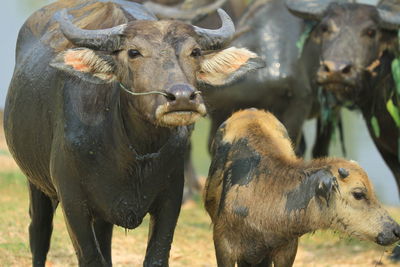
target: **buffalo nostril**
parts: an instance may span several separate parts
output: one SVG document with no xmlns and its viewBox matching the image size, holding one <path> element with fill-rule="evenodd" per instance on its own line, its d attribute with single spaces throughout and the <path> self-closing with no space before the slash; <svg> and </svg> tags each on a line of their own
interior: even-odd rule
<svg viewBox="0 0 400 267">
<path fill-rule="evenodd" d="M 170 93 L 167 92 L 165 96 L 167 99 L 167 100 L 171 102 L 176 100 L 176 96 L 174 94 Z"/>
<path fill-rule="evenodd" d="M 326 72 L 330 72 L 330 68 L 325 64 L 323 66 L 323 70 Z"/>
<path fill-rule="evenodd" d="M 345 66 L 342 70 L 342 73 L 345 74 L 349 74 L 351 72 L 352 68 L 352 66 L 350 65 Z"/>
</svg>

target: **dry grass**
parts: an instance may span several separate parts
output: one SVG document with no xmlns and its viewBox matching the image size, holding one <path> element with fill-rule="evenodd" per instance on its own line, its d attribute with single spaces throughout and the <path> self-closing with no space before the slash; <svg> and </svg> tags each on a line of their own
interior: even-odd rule
<svg viewBox="0 0 400 267">
<path fill-rule="evenodd" d="M 30 266 L 30 255 L 28 243 L 28 226 L 29 222 L 28 209 L 28 195 L 25 183 L 25 179 L 20 172 L 2 172 L 0 178 L 0 266 L 13 266 L 17 267 Z M 329 231 L 303 236 L 294 266 L 375 266 L 385 249 L 374 244 L 347 239 Z M 213 248 L 210 221 L 198 198 L 197 201 L 183 208 L 178 224 L 171 253 L 170 266 L 216 266 Z M 126 233 L 124 229 L 116 227 L 113 240 L 113 258 L 114 266 L 141 266 L 146 249 L 148 221 L 147 218 L 140 227 Z M 60 208 L 55 216 L 53 237 L 47 266 L 58 267 L 73 266 L 77 265 L 73 250 L 62 216 Z M 380 266 L 393 266 L 387 258 L 390 252 L 386 252 Z M 391 212 L 396 218 L 400 219 L 400 209 L 390 208 Z"/>
<path fill-rule="evenodd" d="M 25 179 L 16 166 L 6 148 L 2 131 L 0 132 L 0 267 L 7 267 L 11 266 L 19 267 L 30 266 L 31 257 L 28 242 L 28 226 L 29 222 L 28 209 L 28 193 Z M 376 266 L 382 256 L 382 261 L 378 266 L 396 266 L 387 259 L 390 248 L 385 249 L 374 244 L 343 238 L 336 234 L 326 231 L 304 236 L 301 240 L 295 266 L 361 266 Z M 195 267 L 216 266 L 212 240 L 210 221 L 198 197 L 196 201 L 184 207 L 179 218 L 170 259 L 170 266 L 175 267 L 191 266 Z M 148 219 L 146 218 L 142 225 L 135 230 L 127 232 L 123 229 L 116 227 L 114 232 L 113 243 L 113 258 L 114 266 L 141 266 L 143 261 L 146 247 L 147 237 Z M 51 248 L 49 253 L 47 266 L 56 267 L 77 266 L 75 255 L 59 208 L 55 217 Z M 400 219 L 400 209 L 390 208 L 390 212 L 395 218 Z M 207 164 L 205 159 L 202 164 Z"/>
</svg>

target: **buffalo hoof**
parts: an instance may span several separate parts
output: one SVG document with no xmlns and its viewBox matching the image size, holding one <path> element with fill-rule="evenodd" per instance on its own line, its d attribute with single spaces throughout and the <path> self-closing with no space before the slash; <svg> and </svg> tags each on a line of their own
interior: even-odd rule
<svg viewBox="0 0 400 267">
<path fill-rule="evenodd" d="M 400 243 L 398 243 L 395 248 L 394 248 L 390 257 L 390 259 L 394 262 L 400 262 Z"/>
</svg>

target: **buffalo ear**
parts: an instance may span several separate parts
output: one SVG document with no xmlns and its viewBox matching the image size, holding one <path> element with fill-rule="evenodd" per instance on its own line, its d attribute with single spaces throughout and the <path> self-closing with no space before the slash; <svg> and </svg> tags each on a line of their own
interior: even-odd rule
<svg viewBox="0 0 400 267">
<path fill-rule="evenodd" d="M 227 85 L 239 79 L 249 72 L 261 68 L 265 67 L 265 62 L 254 53 L 244 48 L 231 47 L 224 50 L 205 55 L 201 59 L 201 65 L 200 70 L 197 74 L 197 81 L 213 86 L 220 86 Z"/>
<path fill-rule="evenodd" d="M 321 169 L 317 171 L 316 171 L 311 174 L 313 180 L 316 181 L 315 186 L 315 195 L 316 197 L 321 199 L 325 199 L 327 204 L 329 205 L 329 201 L 332 195 L 338 188 L 338 184 L 336 179 L 329 170 L 325 169 Z"/>
<path fill-rule="evenodd" d="M 61 70 L 78 77 L 86 81 L 97 84 L 103 84 L 111 82 L 115 80 L 114 70 L 114 66 L 113 61 L 111 56 L 106 54 L 102 54 L 93 50 L 86 48 L 72 48 L 57 54 L 50 64 L 53 67 Z"/>
</svg>

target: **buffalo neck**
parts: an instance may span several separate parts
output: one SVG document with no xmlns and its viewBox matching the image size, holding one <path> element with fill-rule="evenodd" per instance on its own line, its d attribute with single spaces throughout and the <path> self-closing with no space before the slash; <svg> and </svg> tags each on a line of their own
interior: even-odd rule
<svg viewBox="0 0 400 267">
<path fill-rule="evenodd" d="M 373 115 L 376 111 L 378 105 L 385 105 L 387 100 L 389 99 L 391 90 L 395 89 L 394 86 L 394 82 L 391 70 L 391 66 L 394 59 L 393 53 L 386 51 L 380 59 L 380 66 L 376 70 L 376 75 L 374 76 L 368 75 L 364 80 L 362 84 L 362 88 L 358 88 L 360 93 L 358 96 L 355 104 L 362 110 L 363 114 L 369 117 Z"/>
<path fill-rule="evenodd" d="M 286 203 L 284 208 L 283 221 L 288 215 L 290 219 L 286 230 L 294 236 L 298 236 L 321 229 L 326 229 L 329 225 L 328 212 L 330 204 L 327 203 L 331 201 L 330 197 L 318 196 L 315 190 L 318 186 L 319 181 L 317 176 L 312 174 L 319 170 L 329 170 L 330 166 L 326 162 L 320 161 L 303 162 L 299 160 L 289 165 L 279 176 L 280 178 L 284 175 L 293 181 L 290 186 L 291 190 L 284 188 L 284 194 L 286 199 Z"/>
<path fill-rule="evenodd" d="M 154 153 L 158 152 L 165 143 L 166 143 L 173 132 L 173 128 L 162 127 L 151 123 L 136 109 L 132 101 L 124 98 L 126 97 L 121 97 L 120 107 L 124 131 L 129 142 L 130 149 L 135 150 L 138 154 L 142 155 Z M 133 96 L 127 96 L 128 98 Z"/>
</svg>

